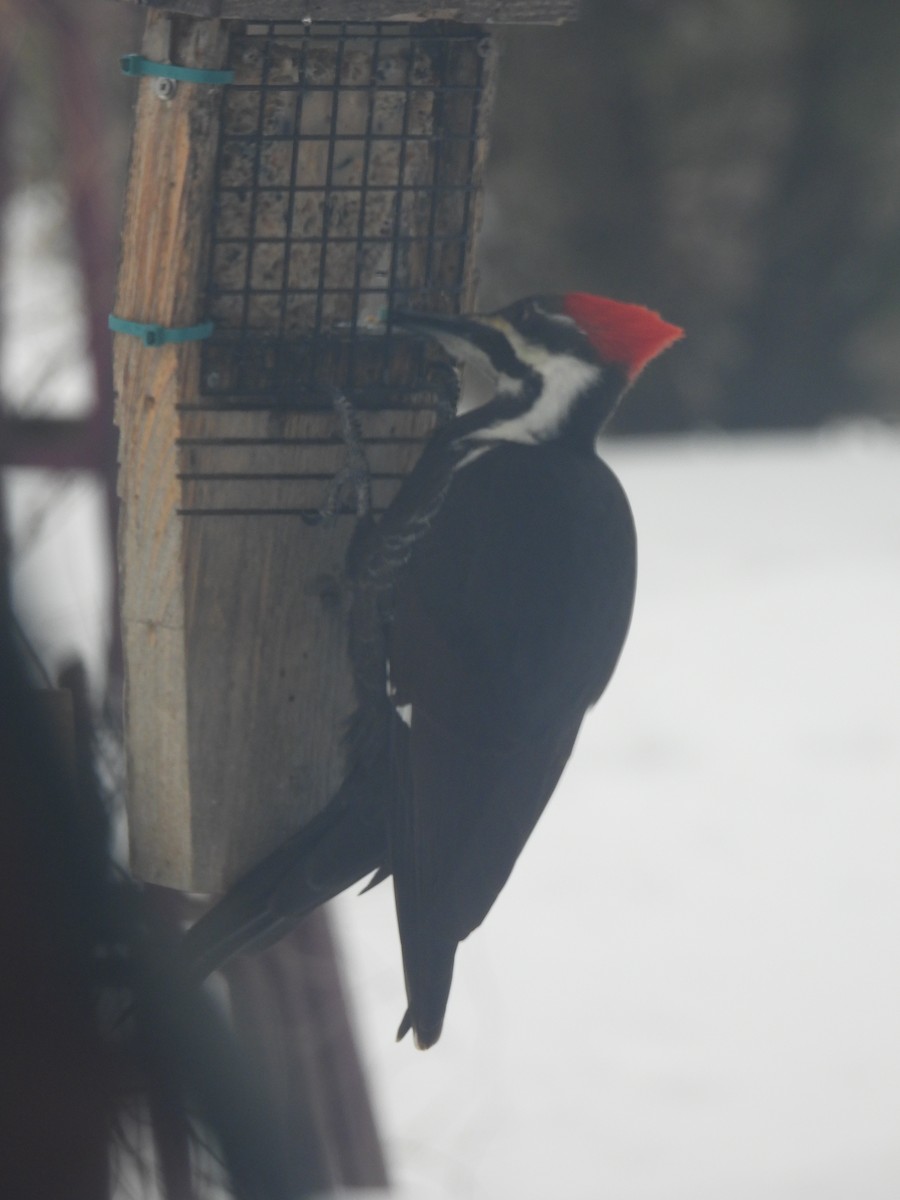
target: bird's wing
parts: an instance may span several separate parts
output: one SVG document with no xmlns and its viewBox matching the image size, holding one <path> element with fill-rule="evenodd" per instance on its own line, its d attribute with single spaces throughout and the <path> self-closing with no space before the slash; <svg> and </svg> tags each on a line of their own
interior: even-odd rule
<svg viewBox="0 0 900 1200">
<path fill-rule="evenodd" d="M 628 626 L 634 590 L 634 533 L 626 501 L 612 475 L 600 463 L 572 464 L 567 458 L 505 446 L 459 472 L 429 532 L 416 547 L 398 588 L 390 644 L 390 678 L 396 705 L 409 723 L 407 761 L 401 764 L 391 823 L 391 856 L 412 1019 L 422 1042 L 443 1014 L 456 944 L 485 918 L 560 777 L 587 708 L 597 699 L 612 672 Z"/>
</svg>

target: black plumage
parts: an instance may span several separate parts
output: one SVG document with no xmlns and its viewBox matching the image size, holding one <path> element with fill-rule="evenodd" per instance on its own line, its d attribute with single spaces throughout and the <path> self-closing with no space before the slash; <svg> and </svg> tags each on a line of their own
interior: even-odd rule
<svg viewBox="0 0 900 1200">
<path fill-rule="evenodd" d="M 487 405 L 452 420 L 436 433 L 379 524 L 362 523 L 347 566 L 354 592 L 350 639 L 359 705 L 353 724 L 347 779 L 326 812 L 252 871 L 187 936 L 188 952 L 204 973 L 238 950 L 273 941 L 306 912 L 374 871 L 374 883 L 393 874 L 408 1005 L 398 1036 L 412 1028 L 419 1046 L 431 1046 L 440 1035 L 458 943 L 480 924 L 502 888 L 569 759 L 584 715 L 605 689 L 622 649 L 632 612 L 636 567 L 635 531 L 627 499 L 615 476 L 594 452 L 596 435 L 643 364 L 681 333 L 645 309 L 578 294 L 566 297 L 529 299 L 488 317 L 397 316 L 394 323 L 442 341 L 450 353 L 473 362 L 496 378 L 497 393 Z"/>
<path fill-rule="evenodd" d="M 391 809 L 390 837 L 397 908 L 410 1010 L 408 1017 L 422 1046 L 433 1044 L 440 1032 L 457 943 L 480 924 L 497 896 L 558 781 L 587 709 L 598 699 L 612 674 L 630 622 L 635 582 L 635 534 L 627 499 L 614 476 L 600 460 L 553 448 L 505 444 L 463 469 L 399 581 L 389 642 L 390 676 L 397 707 L 411 706 L 407 753 Z"/>
</svg>

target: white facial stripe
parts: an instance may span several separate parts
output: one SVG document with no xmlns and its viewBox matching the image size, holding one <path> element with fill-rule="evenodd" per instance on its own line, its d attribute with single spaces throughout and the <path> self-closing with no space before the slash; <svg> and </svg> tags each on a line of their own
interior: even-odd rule
<svg viewBox="0 0 900 1200">
<path fill-rule="evenodd" d="M 386 660 L 386 689 L 388 698 L 401 720 L 409 727 L 411 727 L 412 715 L 412 704 L 399 705 L 395 703 L 397 692 L 391 681 L 390 659 Z"/>
<path fill-rule="evenodd" d="M 469 451 L 454 467 L 454 471 L 458 471 L 474 462 L 490 450 L 492 446 L 479 446 Z"/>
<path fill-rule="evenodd" d="M 494 378 L 496 374 L 487 355 L 477 345 L 465 338 L 443 330 L 430 331 L 430 335 L 442 346 L 453 359 L 473 366 Z"/>
<path fill-rule="evenodd" d="M 483 375 L 493 383 L 495 394 L 516 395 L 522 390 L 525 381 L 502 374 L 498 375 L 488 355 L 467 339 L 441 331 L 432 334 L 452 358 Z M 505 321 L 502 325 L 503 333 L 508 331 Z M 500 328 L 500 322 L 496 322 L 496 326 Z"/>
<path fill-rule="evenodd" d="M 553 355 L 541 347 L 527 344 L 511 329 L 508 335 L 518 356 L 543 377 L 543 386 L 537 402 L 520 415 L 478 432 L 475 436 L 480 439 L 509 441 L 532 444 L 553 436 L 560 428 L 579 395 L 599 380 L 601 372 L 599 367 L 574 356 Z"/>
<path fill-rule="evenodd" d="M 495 390 L 496 394 L 511 395 L 518 395 L 522 390 L 526 382 L 522 379 L 517 379 L 507 375 L 503 374 L 497 376 Z"/>
<path fill-rule="evenodd" d="M 571 317 L 564 313 L 555 312 L 551 312 L 539 307 L 541 314 L 547 319 L 554 322 L 571 327 L 575 326 L 575 322 Z"/>
</svg>

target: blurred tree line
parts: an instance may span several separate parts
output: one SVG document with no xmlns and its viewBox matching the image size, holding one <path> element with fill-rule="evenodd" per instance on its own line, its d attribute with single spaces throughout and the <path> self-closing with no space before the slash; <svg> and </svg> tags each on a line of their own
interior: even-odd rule
<svg viewBox="0 0 900 1200">
<path fill-rule="evenodd" d="M 65 155 L 65 125 L 60 118 L 61 106 L 77 109 L 84 98 L 66 93 L 59 62 L 69 47 L 73 30 L 77 30 L 79 45 L 89 46 L 96 83 L 103 100 L 106 123 L 106 143 L 96 148 L 96 159 L 84 165 L 104 174 L 104 183 L 114 191 L 121 187 L 127 162 L 134 85 L 119 72 L 119 57 L 137 46 L 145 15 L 134 6 L 107 0 L 0 0 L 0 104 L 3 118 L 4 183 L 11 174 L 14 185 L 61 180 Z"/>
<path fill-rule="evenodd" d="M 584 0 L 584 20 L 561 28 L 532 27 L 509 30 L 497 102 L 482 251 L 482 304 L 489 307 L 530 291 L 593 290 L 647 303 L 686 327 L 689 339 L 654 368 L 654 387 L 640 390 L 618 419 L 621 432 L 653 432 L 709 426 L 733 429 L 812 426 L 835 417 L 868 414 L 896 420 L 900 412 L 900 5 L 896 0 Z M 60 96 L 55 17 L 87 23 L 104 100 L 108 137 L 80 170 L 109 188 L 111 214 L 117 214 L 127 155 L 133 85 L 118 75 L 117 56 L 138 46 L 142 16 L 135 6 L 106 0 L 0 0 L 0 115 L 11 110 L 15 167 L 0 153 L 0 188 L 65 174 L 58 106 L 78 104 L 78 96 Z"/>
<path fill-rule="evenodd" d="M 871 414 L 897 420 L 900 409 L 900 4 L 890 0 L 584 0 L 584 21 L 563 28 L 518 30 L 509 35 L 497 107 L 483 248 L 482 300 L 491 305 L 530 291 L 593 290 L 650 304 L 687 329 L 688 340 L 654 367 L 653 387 L 641 388 L 616 421 L 619 431 L 648 432 L 711 426 L 733 429 L 807 427 L 841 416 Z"/>
</svg>

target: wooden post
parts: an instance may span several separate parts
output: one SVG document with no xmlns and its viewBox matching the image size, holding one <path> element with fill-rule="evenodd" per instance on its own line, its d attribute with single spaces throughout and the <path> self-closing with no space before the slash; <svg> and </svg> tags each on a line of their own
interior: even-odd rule
<svg viewBox="0 0 900 1200">
<path fill-rule="evenodd" d="M 334 46 L 280 0 L 216 0 L 216 18 L 206 0 L 175 3 L 194 16 L 150 13 L 143 52 L 146 59 L 197 68 L 234 70 L 233 87 L 143 78 L 139 91 L 115 316 L 172 329 L 214 320 L 213 342 L 147 346 L 131 335 L 116 334 L 115 375 L 120 432 L 120 547 L 129 813 L 133 870 L 146 881 L 193 891 L 219 892 L 327 805 L 344 777 L 343 733 L 354 702 L 346 645 L 345 552 L 355 521 L 344 514 L 328 528 L 308 526 L 301 516 L 319 506 L 344 457 L 336 418 L 327 406 L 327 386 L 352 383 L 373 473 L 375 510 L 387 505 L 434 425 L 410 346 L 357 335 L 401 296 L 438 311 L 473 305 L 474 255 L 495 56 L 492 42 L 474 27 L 417 25 L 408 18 L 372 26 L 372 50 L 356 27 L 335 25 Z M 570 0 L 465 0 L 458 13 L 466 18 L 557 19 L 570 15 Z M 397 3 L 318 0 L 315 17 L 382 21 Z"/>
<path fill-rule="evenodd" d="M 129 816 L 134 872 L 148 880 L 187 889 L 220 887 L 223 879 L 196 862 L 193 809 L 198 771 L 192 752 L 198 678 L 190 640 L 192 617 L 201 618 L 188 577 L 198 558 L 193 529 L 182 523 L 178 460 L 184 399 L 197 391 L 199 353 L 196 344 L 147 346 L 135 338 L 119 334 L 115 339 L 114 368 L 120 441 L 120 550 Z M 200 320 L 220 89 L 187 84 L 165 99 L 152 78 L 140 82 L 125 210 L 122 253 L 115 311 L 122 318 L 174 327 L 191 326 Z M 227 50 L 227 35 L 220 22 L 150 15 L 142 51 L 148 58 L 197 67 L 222 66 Z M 228 754 L 227 731 L 201 749 L 206 757 Z M 220 582 L 232 592 L 241 580 L 231 577 Z M 206 672 L 205 686 L 214 682 Z"/>
<path fill-rule="evenodd" d="M 364 407 L 359 419 L 373 473 L 375 510 L 387 505 L 435 422 L 434 408 L 421 406 L 422 360 L 398 338 L 366 341 L 356 331 L 403 298 L 437 310 L 469 307 L 475 299 L 474 253 L 495 56 L 493 44 L 476 26 L 442 36 L 437 22 L 404 38 L 388 22 L 415 30 L 414 16 L 393 0 L 173 0 L 183 15 L 150 14 L 143 52 L 152 62 L 235 71 L 233 87 L 140 82 L 116 311 L 118 318 L 172 329 L 213 319 L 217 333 L 209 344 L 147 346 L 122 333 L 115 340 L 115 377 L 121 441 L 120 561 L 126 682 L 128 797 L 133 869 L 147 881 L 193 891 L 220 891 L 328 803 L 344 776 L 342 732 L 354 702 L 346 650 L 344 560 L 355 519 L 343 514 L 328 528 L 308 526 L 301 514 L 320 505 L 343 456 L 336 418 L 321 400 L 329 384 L 346 387 Z M 384 1184 L 385 1168 L 351 1040 L 324 914 L 319 911 L 279 945 L 229 971 L 236 1020 L 284 1102 L 280 1119 L 299 1193 L 341 1185 Z M 573 0 L 463 0 L 451 14 L 458 20 L 550 20 L 572 15 Z M 334 52 L 304 20 L 370 22 L 375 48 L 368 54 L 356 27 L 340 26 Z M 289 21 L 277 30 L 251 23 Z"/>
</svg>

